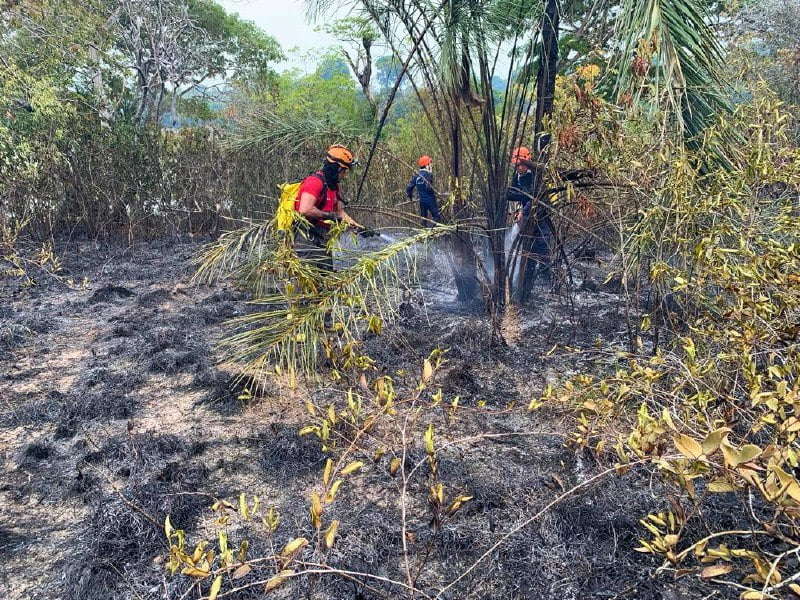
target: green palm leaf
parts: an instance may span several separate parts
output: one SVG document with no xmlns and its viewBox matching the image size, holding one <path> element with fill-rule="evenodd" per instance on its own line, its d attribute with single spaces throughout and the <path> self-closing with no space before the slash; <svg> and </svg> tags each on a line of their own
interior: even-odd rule
<svg viewBox="0 0 800 600">
<path fill-rule="evenodd" d="M 637 82 L 630 63 L 643 46 L 653 53 L 646 57 L 652 64 L 649 80 L 657 108 L 666 108 L 668 118 L 672 118 L 677 129 L 686 139 L 692 139 L 703 131 L 720 112 L 731 113 L 732 106 L 722 74 L 724 61 L 722 49 L 712 27 L 705 3 L 699 0 L 625 0 L 618 22 L 617 34 L 622 50 L 618 63 L 618 91 L 637 88 Z M 645 87 L 639 84 L 637 92 L 641 94 Z"/>
</svg>

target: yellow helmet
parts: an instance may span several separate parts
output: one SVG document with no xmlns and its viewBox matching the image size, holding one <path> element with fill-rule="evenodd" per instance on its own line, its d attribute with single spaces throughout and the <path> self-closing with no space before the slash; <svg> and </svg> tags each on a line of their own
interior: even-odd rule
<svg viewBox="0 0 800 600">
<path fill-rule="evenodd" d="M 326 158 L 326 162 L 336 163 L 345 169 L 349 169 L 350 167 L 358 165 L 358 160 L 355 159 L 353 153 L 343 145 L 336 144 L 331 146 L 327 149 Z"/>
</svg>

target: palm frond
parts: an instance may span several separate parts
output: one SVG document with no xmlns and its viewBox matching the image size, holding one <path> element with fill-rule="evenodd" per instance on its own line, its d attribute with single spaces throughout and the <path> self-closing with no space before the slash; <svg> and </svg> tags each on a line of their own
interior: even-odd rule
<svg viewBox="0 0 800 600">
<path fill-rule="evenodd" d="M 677 129 L 688 140 L 699 134 L 720 110 L 729 113 L 732 109 L 723 76 L 723 53 L 710 21 L 705 3 L 700 0 L 625 0 L 617 25 L 617 37 L 621 44 L 621 52 L 617 61 L 618 72 L 617 87 L 618 92 L 638 87 L 632 63 L 637 56 L 650 68 L 649 83 L 652 87 L 651 97 L 657 102 L 664 98 L 667 105 L 653 108 L 666 108 L 668 116 L 673 119 Z M 641 93 L 645 86 L 639 84 L 637 92 Z"/>
<path fill-rule="evenodd" d="M 287 148 L 310 147 L 319 147 L 319 140 L 335 140 L 345 143 L 364 143 L 368 138 L 366 130 L 355 123 L 341 123 L 296 112 L 285 114 L 279 114 L 270 107 L 253 107 L 238 123 L 236 131 L 226 142 L 226 149 L 234 152 L 267 145 Z"/>
<path fill-rule="evenodd" d="M 364 330 L 378 328 L 392 321 L 403 293 L 414 280 L 415 266 L 413 248 L 452 232 L 454 227 L 440 226 L 415 233 L 374 251 L 353 251 L 344 255 L 350 264 L 335 272 L 326 272 L 297 257 L 289 245 L 267 225 L 254 225 L 238 231 L 225 234 L 207 248 L 200 258 L 196 278 L 207 281 L 222 276 L 228 276 L 245 285 L 254 295 L 251 305 L 257 307 L 255 311 L 232 321 L 234 333 L 220 343 L 226 360 L 240 365 L 242 374 L 260 381 L 276 367 L 288 371 L 313 372 L 324 348 L 329 355 L 335 347 L 353 347 Z M 324 323 L 328 314 L 335 325 L 334 346 L 326 335 Z"/>
</svg>

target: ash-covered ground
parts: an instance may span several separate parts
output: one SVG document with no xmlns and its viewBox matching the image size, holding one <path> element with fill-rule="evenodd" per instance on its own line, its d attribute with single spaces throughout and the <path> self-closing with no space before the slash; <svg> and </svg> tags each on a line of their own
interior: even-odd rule
<svg viewBox="0 0 800 600">
<path fill-rule="evenodd" d="M 225 332 L 225 321 L 247 311 L 246 297 L 227 284 L 194 286 L 190 281 L 198 242 L 163 240 L 126 247 L 85 242 L 63 244 L 57 249 L 65 267 L 60 278 L 36 273 L 37 287 L 23 287 L 16 278 L 0 282 L 0 582 L 10 599 L 172 599 L 201 597 L 189 577 L 168 575 L 163 562 L 168 550 L 162 527 L 166 515 L 194 541 L 213 532 L 211 506 L 216 497 L 237 501 L 241 490 L 278 510 L 282 519 L 272 542 L 278 547 L 309 530 L 308 493 L 319 484 L 326 458 L 316 438 L 297 434 L 308 421 L 305 398 L 341 398 L 346 386 L 330 384 L 292 389 L 274 385 L 255 401 L 244 402 L 215 346 Z M 363 345 L 381 373 L 418 373 L 422 360 L 436 347 L 449 349 L 436 381 L 448 401 L 458 394 L 461 410 L 441 439 L 520 432 L 458 447 L 440 456 L 440 477 L 448 492 L 474 496 L 439 532 L 430 527 L 425 516 L 426 480 L 420 477 L 409 490 L 410 559 L 425 564 L 415 585 L 433 598 L 503 536 L 569 489 L 604 469 L 589 455 L 568 449 L 562 444 L 570 424 L 555 413 L 523 410 L 548 382 L 596 365 L 592 348 L 622 345 L 626 335 L 614 290 L 601 285 L 605 274 L 598 264 L 575 262 L 572 294 L 554 294 L 547 282 L 536 284 L 533 300 L 509 326 L 507 347 L 489 349 L 488 320 L 482 309 L 457 305 L 441 247 L 435 246 L 422 256 L 420 289 L 401 307 L 399 320 Z M 670 600 L 725 596 L 694 579 L 653 578 L 658 562 L 633 550 L 643 532 L 637 519 L 665 504 L 663 493 L 644 472 L 605 478 L 562 501 L 504 543 L 441 598 L 628 598 Z M 388 457 L 369 465 L 341 491 L 326 517 L 340 519 L 339 537 L 327 561 L 338 568 L 404 581 L 398 492 L 387 470 Z M 409 597 L 403 590 L 335 577 L 304 577 L 270 593 L 279 598 L 361 599 Z M 250 533 L 250 556 L 270 554 L 270 540 L 256 531 Z M 229 598 L 265 598 L 263 585 L 225 596 Z M 264 576 L 255 571 L 223 589 Z M 89 283 L 83 290 L 64 284 L 66 278 Z"/>
</svg>

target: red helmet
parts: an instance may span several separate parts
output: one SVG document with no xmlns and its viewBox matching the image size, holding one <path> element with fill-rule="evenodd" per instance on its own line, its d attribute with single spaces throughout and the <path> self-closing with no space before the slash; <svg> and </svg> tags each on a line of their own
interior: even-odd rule
<svg viewBox="0 0 800 600">
<path fill-rule="evenodd" d="M 531 155 L 530 151 L 527 147 L 521 146 L 513 150 L 511 156 L 511 161 L 514 165 L 519 164 L 521 160 L 531 160 Z"/>
<path fill-rule="evenodd" d="M 422 155 L 418 160 L 418 166 L 421 168 L 425 167 L 431 164 L 432 160 L 430 156 L 426 155 Z"/>
</svg>

